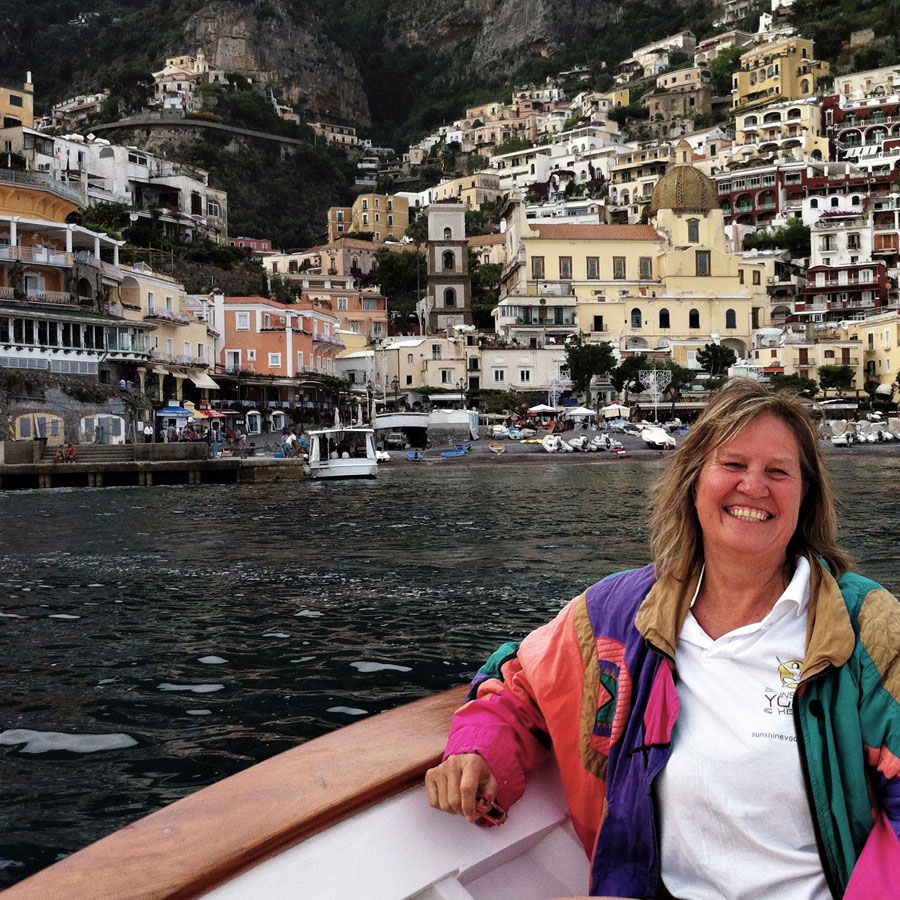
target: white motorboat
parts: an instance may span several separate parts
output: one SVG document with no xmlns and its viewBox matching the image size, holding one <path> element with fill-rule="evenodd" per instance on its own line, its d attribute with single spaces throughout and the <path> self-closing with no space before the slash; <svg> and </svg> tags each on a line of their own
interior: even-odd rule
<svg viewBox="0 0 900 900">
<path fill-rule="evenodd" d="M 373 478 L 377 476 L 378 459 L 376 453 L 374 437 L 374 429 L 362 427 L 336 427 L 308 432 L 309 444 L 309 473 L 312 478 L 351 478 L 366 477 Z"/>
<path fill-rule="evenodd" d="M 661 450 L 672 449 L 676 446 L 676 441 L 674 437 L 661 427 L 653 425 L 644 425 L 641 429 L 640 436 L 648 447 Z"/>
<path fill-rule="evenodd" d="M 501 827 L 482 828 L 428 807 L 422 778 L 426 769 L 439 761 L 452 713 L 463 701 L 466 688 L 455 688 L 356 723 L 294 748 L 161 809 L 18 883 L 4 893 L 4 900 L 174 900 L 188 897 L 203 900 L 402 900 L 539 900 L 587 893 L 590 863 L 569 819 L 555 763 L 549 762 L 530 778 L 527 791 Z"/>
</svg>

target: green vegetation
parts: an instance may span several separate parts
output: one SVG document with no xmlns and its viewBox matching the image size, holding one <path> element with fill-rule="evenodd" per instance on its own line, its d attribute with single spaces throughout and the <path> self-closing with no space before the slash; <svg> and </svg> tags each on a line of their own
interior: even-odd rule
<svg viewBox="0 0 900 900">
<path fill-rule="evenodd" d="M 709 343 L 697 352 L 697 361 L 703 370 L 712 376 L 721 376 L 726 374 L 729 367 L 735 364 L 737 360 L 737 354 L 733 349 L 719 344 Z"/>
<path fill-rule="evenodd" d="M 848 390 L 851 386 L 855 376 L 853 368 L 848 365 L 823 365 L 818 368 L 819 383 L 823 393 L 827 398 L 828 390 L 833 388 L 841 392 Z"/>
<path fill-rule="evenodd" d="M 771 384 L 777 390 L 786 390 L 798 393 L 807 397 L 814 397 L 818 391 L 818 386 L 815 380 L 797 374 L 787 375 L 780 373 L 776 373 L 771 376 Z"/>
<path fill-rule="evenodd" d="M 792 218 L 786 226 L 773 229 L 762 229 L 744 236 L 743 243 L 743 249 L 773 250 L 778 249 L 788 250 L 793 258 L 807 257 L 811 254 L 810 239 L 810 230 L 808 226 L 804 226 L 800 218 Z"/>
<path fill-rule="evenodd" d="M 591 382 L 594 377 L 605 378 L 615 366 L 615 357 L 612 344 L 608 342 L 592 343 L 583 343 L 579 340 L 569 341 L 566 347 L 566 368 L 572 381 L 575 392 L 586 396 L 585 404 L 591 406 Z"/>
</svg>

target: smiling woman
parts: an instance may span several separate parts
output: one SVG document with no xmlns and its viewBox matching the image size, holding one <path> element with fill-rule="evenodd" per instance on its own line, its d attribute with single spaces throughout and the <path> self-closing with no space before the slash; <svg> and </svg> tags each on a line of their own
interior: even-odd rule
<svg viewBox="0 0 900 900">
<path fill-rule="evenodd" d="M 557 756 L 575 829 L 592 859 L 591 894 L 640 897 L 789 897 L 869 899 L 893 896 L 888 877 L 900 864 L 900 651 L 886 636 L 900 632 L 900 606 L 878 584 L 848 572 L 848 557 L 837 545 L 833 497 L 812 421 L 799 399 L 738 378 L 709 405 L 680 446 L 655 495 L 651 534 L 655 564 L 608 577 L 571 602 L 554 621 L 497 652 L 475 678 L 469 703 L 455 714 L 444 762 L 426 775 L 431 805 L 478 821 L 484 803 L 507 809 L 524 791 L 526 778 L 552 747 Z"/>
</svg>

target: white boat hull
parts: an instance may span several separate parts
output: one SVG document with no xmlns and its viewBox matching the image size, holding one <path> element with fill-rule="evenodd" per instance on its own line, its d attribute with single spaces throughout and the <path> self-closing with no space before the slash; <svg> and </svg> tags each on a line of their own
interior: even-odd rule
<svg viewBox="0 0 900 900">
<path fill-rule="evenodd" d="M 310 464 L 310 477 L 315 479 L 356 478 L 377 478 L 378 460 L 360 459 L 337 459 L 335 460 L 322 460 Z"/>
</svg>

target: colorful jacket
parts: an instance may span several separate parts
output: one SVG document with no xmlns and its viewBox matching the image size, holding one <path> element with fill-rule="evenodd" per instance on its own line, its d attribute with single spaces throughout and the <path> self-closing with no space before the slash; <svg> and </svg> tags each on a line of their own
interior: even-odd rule
<svg viewBox="0 0 900 900">
<path fill-rule="evenodd" d="M 524 791 L 526 778 L 551 748 L 557 757 L 573 824 L 591 860 L 591 894 L 655 899 L 660 889 L 660 863 L 651 783 L 669 759 L 672 730 L 679 712 L 675 647 L 697 583 L 678 584 L 670 576 L 657 580 L 652 566 L 609 576 L 569 603 L 553 621 L 494 654 L 472 684 L 471 701 L 455 714 L 445 756 L 476 751 L 485 758 L 500 783 L 497 801 L 507 809 Z M 878 584 L 851 573 L 835 581 L 821 562 L 813 559 L 807 649 L 802 676 L 794 697 L 794 717 L 822 864 L 833 896 L 850 900 L 887 900 L 900 894 L 900 603 Z"/>
</svg>

